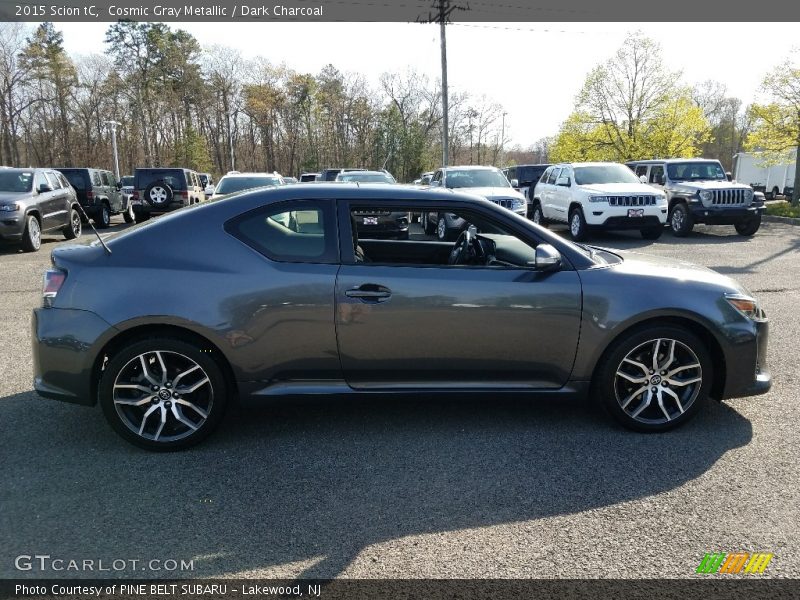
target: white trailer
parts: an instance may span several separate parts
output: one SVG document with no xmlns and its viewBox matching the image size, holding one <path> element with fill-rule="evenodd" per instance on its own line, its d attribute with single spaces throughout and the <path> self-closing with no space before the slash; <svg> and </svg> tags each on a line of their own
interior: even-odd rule
<svg viewBox="0 0 800 600">
<path fill-rule="evenodd" d="M 789 157 L 789 162 L 771 165 L 764 165 L 763 153 L 758 152 L 750 153 L 739 153 L 734 156 L 734 179 L 739 182 L 749 184 L 754 190 L 764 192 L 767 199 L 773 199 L 778 195 L 782 194 L 787 197 L 791 197 L 795 176 L 795 164 L 796 148 Z"/>
</svg>

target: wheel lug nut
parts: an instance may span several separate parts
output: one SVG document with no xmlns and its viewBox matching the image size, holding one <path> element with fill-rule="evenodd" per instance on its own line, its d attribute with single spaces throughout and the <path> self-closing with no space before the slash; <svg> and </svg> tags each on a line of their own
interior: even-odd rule
<svg viewBox="0 0 800 600">
<path fill-rule="evenodd" d="M 651 369 L 650 371 L 649 369 L 649 373 L 652 374 L 655 372 Z"/>
<path fill-rule="evenodd" d="M 155 385 L 153 385 L 152 388 L 153 391 L 157 391 L 159 390 L 159 386 Z"/>
<path fill-rule="evenodd" d="M 176 399 L 180 397 L 178 393 L 177 392 L 173 392 L 172 396 Z"/>
<path fill-rule="evenodd" d="M 170 408 L 172 404 L 170 401 L 166 401 L 165 403 L 165 407 L 168 408 Z"/>
<path fill-rule="evenodd" d="M 663 371 L 661 373 L 662 376 L 666 375 L 666 373 L 667 372 Z"/>
<path fill-rule="evenodd" d="M 653 387 L 652 389 L 652 393 L 653 391 L 654 393 L 657 392 L 657 388 L 655 387 Z"/>
<path fill-rule="evenodd" d="M 167 382 L 165 385 L 166 388 L 171 388 L 172 386 L 171 382 Z"/>
</svg>

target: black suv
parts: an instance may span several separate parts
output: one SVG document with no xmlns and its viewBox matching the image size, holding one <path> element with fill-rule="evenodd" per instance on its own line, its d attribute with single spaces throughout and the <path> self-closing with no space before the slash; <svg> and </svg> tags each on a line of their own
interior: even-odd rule
<svg viewBox="0 0 800 600">
<path fill-rule="evenodd" d="M 544 172 L 552 164 L 529 164 L 525 165 L 517 165 L 503 169 L 503 172 L 511 183 L 514 188 L 525 196 L 528 206 L 528 216 L 530 216 L 530 212 L 533 190 Z M 513 184 L 514 180 L 516 180 L 516 185 Z"/>
<path fill-rule="evenodd" d="M 337 176 L 342 172 L 359 171 L 363 171 L 366 169 L 360 168 L 330 168 L 322 170 L 318 178 L 319 181 L 331 182 L 336 180 Z"/>
<path fill-rule="evenodd" d="M 61 231 L 66 239 L 74 239 L 80 236 L 82 230 L 79 206 L 75 191 L 65 177 L 57 171 L 49 169 L 31 169 L 1 168 L 0 173 L 0 240 L 21 243 L 23 250 L 27 252 L 37 251 L 41 246 L 41 236 L 43 232 Z"/>
<path fill-rule="evenodd" d="M 127 197 L 121 190 L 122 186 L 113 173 L 109 171 L 90 168 L 58 168 L 75 190 L 79 201 L 87 216 L 93 220 L 97 228 L 107 228 L 110 224 L 111 215 L 122 214 L 126 223 L 132 223 L 134 219 L 132 208 Z"/>
<path fill-rule="evenodd" d="M 132 203 L 135 217 L 137 223 L 149 219 L 151 215 L 164 213 L 204 201 L 206 197 L 199 175 L 193 170 L 182 168 L 136 168 L 134 175 L 134 187 Z"/>
</svg>

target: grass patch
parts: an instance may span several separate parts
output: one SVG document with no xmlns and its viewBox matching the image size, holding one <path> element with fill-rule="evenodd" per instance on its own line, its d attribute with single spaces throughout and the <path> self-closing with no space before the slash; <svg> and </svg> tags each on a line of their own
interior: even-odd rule
<svg viewBox="0 0 800 600">
<path fill-rule="evenodd" d="M 787 202 L 782 202 L 778 203 L 767 204 L 766 214 L 770 215 L 796 218 L 800 218 L 800 206 L 791 206 L 791 204 Z"/>
</svg>

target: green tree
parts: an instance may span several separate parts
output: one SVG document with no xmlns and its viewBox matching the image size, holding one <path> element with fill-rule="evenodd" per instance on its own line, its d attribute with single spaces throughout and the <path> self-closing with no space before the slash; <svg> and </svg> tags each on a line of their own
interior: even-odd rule
<svg viewBox="0 0 800 600">
<path fill-rule="evenodd" d="M 760 150 L 764 152 L 765 162 L 772 163 L 785 162 L 793 149 L 795 153 L 795 174 L 792 204 L 796 207 L 800 202 L 800 151 L 797 150 L 800 145 L 800 65 L 798 61 L 800 56 L 797 51 L 766 76 L 762 84 L 762 92 L 766 101 L 752 106 L 750 111 L 753 121 L 753 127 L 745 145 L 751 150 Z"/>
</svg>

